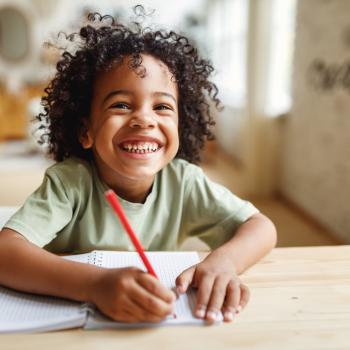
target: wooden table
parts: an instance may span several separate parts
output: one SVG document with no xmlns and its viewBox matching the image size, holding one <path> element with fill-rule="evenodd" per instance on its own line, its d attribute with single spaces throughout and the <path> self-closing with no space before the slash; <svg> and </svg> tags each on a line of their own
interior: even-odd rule
<svg viewBox="0 0 350 350">
<path fill-rule="evenodd" d="M 245 311 L 232 323 L 209 327 L 175 327 L 135 330 L 114 330 L 92 331 L 76 330 L 30 335 L 21 334 L 0 336 L 0 350 L 20 349 L 24 350 L 41 349 L 58 350 L 82 349 L 87 350 L 130 349 L 192 349 L 196 350 L 243 349 L 262 349 L 275 350 L 290 349 L 297 350 L 350 349 L 350 246 L 334 246 L 330 247 L 276 248 L 265 258 L 244 274 L 242 278 L 250 287 L 252 294 L 251 300 Z"/>
</svg>

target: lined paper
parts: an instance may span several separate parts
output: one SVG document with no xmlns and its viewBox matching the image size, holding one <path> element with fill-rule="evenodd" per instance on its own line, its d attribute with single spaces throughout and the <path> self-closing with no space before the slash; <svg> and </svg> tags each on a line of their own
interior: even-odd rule
<svg viewBox="0 0 350 350">
<path fill-rule="evenodd" d="M 186 269 L 196 264 L 201 260 L 196 252 L 146 252 L 147 257 L 155 270 L 161 282 L 170 289 L 174 289 L 176 285 L 175 281 L 178 275 Z M 120 268 L 134 266 L 146 271 L 145 267 L 137 252 L 121 252 L 99 251 L 94 251 L 94 260 L 97 265 L 109 268 Z M 177 318 L 170 316 L 160 324 L 202 324 L 203 320 L 198 319 L 193 316 L 193 312 L 196 300 L 195 294 L 195 290 L 189 290 L 188 292 L 179 296 L 175 303 L 175 311 Z M 88 319 L 87 328 L 103 328 L 107 326 L 111 326 L 120 327 L 123 323 L 113 322 L 97 312 L 95 315 L 90 315 Z M 133 325 L 128 324 L 128 327 L 134 326 L 150 325 L 146 323 Z"/>
<path fill-rule="evenodd" d="M 192 289 L 179 297 L 175 304 L 176 320 L 171 316 L 159 324 L 145 323 L 132 324 L 113 321 L 100 313 L 97 309 L 90 305 L 54 297 L 24 293 L 0 286 L 0 333 L 19 332 L 37 332 L 82 327 L 87 329 L 106 328 L 116 328 L 145 327 L 165 325 L 204 324 L 203 320 L 198 319 L 193 316 L 193 311 L 195 304 L 195 293 Z M 170 289 L 175 288 L 175 280 L 181 272 L 199 262 L 198 254 L 194 252 L 147 252 L 146 254 L 163 284 Z M 144 264 L 136 252 L 122 252 L 94 251 L 88 254 L 72 255 L 63 258 L 82 263 L 88 263 L 109 268 L 120 268 L 132 266 L 145 270 Z"/>
<path fill-rule="evenodd" d="M 66 300 L 58 298 L 23 293 L 0 286 L 0 332 L 19 332 L 41 331 L 62 328 L 66 328 L 82 326 L 85 322 L 86 316 L 86 312 L 81 307 L 81 303 Z"/>
<path fill-rule="evenodd" d="M 20 332 L 47 331 L 57 329 L 61 329 L 77 327 L 82 327 L 86 321 L 87 314 L 81 303 L 55 297 L 39 295 L 21 292 L 1 286 L 0 287 L 0 333 L 5 332 Z M 67 259 L 84 263 L 88 263 L 90 254 L 81 254 L 78 255 L 63 257 Z"/>
</svg>

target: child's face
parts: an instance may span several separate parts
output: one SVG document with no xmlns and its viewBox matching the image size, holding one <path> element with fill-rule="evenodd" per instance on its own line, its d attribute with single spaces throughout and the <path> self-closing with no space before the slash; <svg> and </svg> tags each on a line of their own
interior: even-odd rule
<svg viewBox="0 0 350 350">
<path fill-rule="evenodd" d="M 91 110 L 90 121 L 86 134 L 82 135 L 80 141 L 84 148 L 92 148 L 97 165 L 104 180 L 111 186 L 116 179 L 119 184 L 138 181 L 151 185 L 154 179 L 154 175 L 175 157 L 179 146 L 178 123 L 178 96 L 177 85 L 171 78 L 172 76 L 165 64 L 159 60 L 149 55 L 143 55 L 142 65 L 146 70 L 146 76 L 142 78 L 128 67 L 128 56 L 122 64 L 108 71 L 99 73 L 95 83 Z"/>
</svg>

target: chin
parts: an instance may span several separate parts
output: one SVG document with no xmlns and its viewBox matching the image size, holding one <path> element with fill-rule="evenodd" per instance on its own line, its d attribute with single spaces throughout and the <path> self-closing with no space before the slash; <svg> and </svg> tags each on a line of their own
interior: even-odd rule
<svg viewBox="0 0 350 350">
<path fill-rule="evenodd" d="M 125 173 L 124 171 L 125 176 L 132 180 L 137 180 L 142 181 L 148 178 L 153 177 L 163 168 L 145 169 L 143 169 L 139 167 L 136 167 L 132 169 L 128 169 Z"/>
</svg>

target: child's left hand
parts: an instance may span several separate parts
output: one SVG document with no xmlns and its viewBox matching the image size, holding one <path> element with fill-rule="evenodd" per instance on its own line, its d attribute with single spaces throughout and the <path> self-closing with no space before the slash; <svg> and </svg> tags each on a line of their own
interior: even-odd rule
<svg viewBox="0 0 350 350">
<path fill-rule="evenodd" d="M 212 322 L 216 320 L 220 310 L 224 316 L 224 321 L 231 322 L 236 314 L 240 312 L 245 306 L 249 299 L 249 291 L 248 287 L 242 284 L 234 269 L 232 262 L 228 258 L 223 255 L 214 252 L 209 255 L 202 262 L 183 271 L 176 279 L 176 289 L 178 294 L 185 293 L 189 286 L 197 288 L 197 304 L 195 310 L 195 316 Z"/>
</svg>

